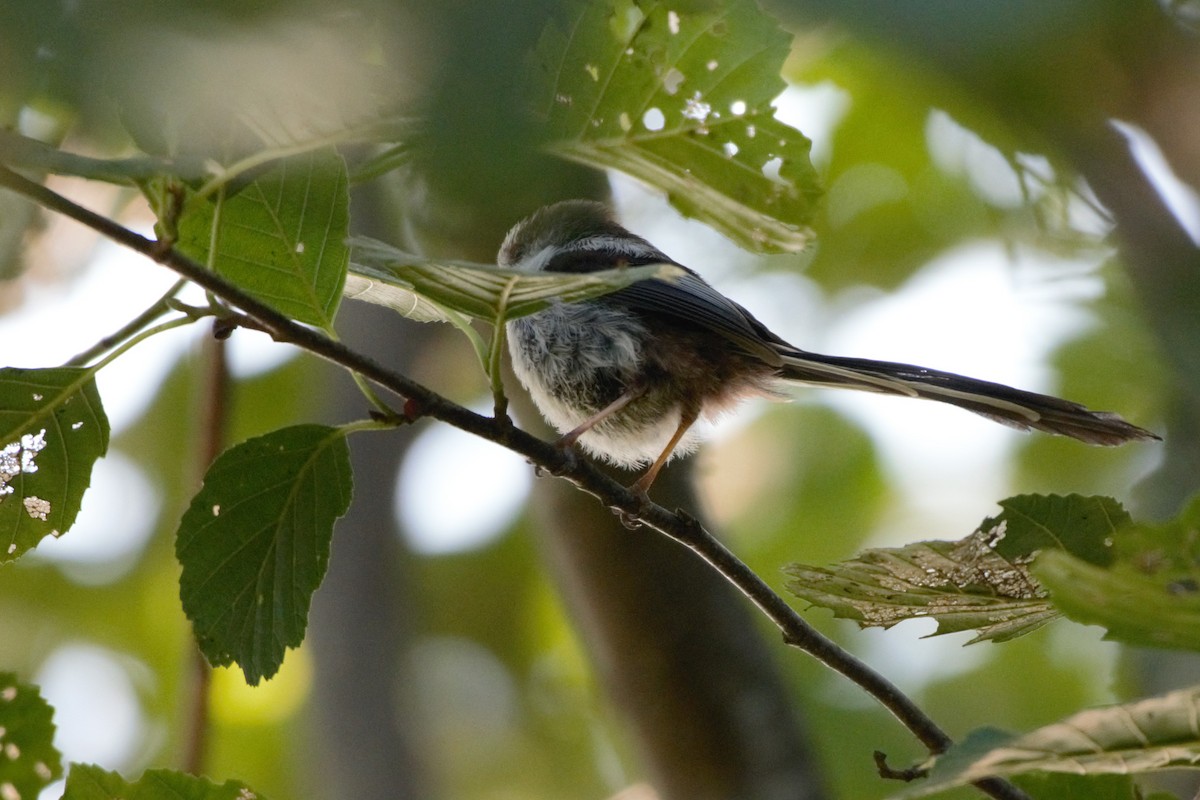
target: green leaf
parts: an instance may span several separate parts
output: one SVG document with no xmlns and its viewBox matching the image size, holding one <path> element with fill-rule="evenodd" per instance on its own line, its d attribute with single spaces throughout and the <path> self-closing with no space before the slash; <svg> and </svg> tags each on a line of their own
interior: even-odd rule
<svg viewBox="0 0 1200 800">
<path fill-rule="evenodd" d="M 1050 592 L 1052 602 L 1070 618 L 1081 623 L 1105 626 L 1107 638 L 1148 647 L 1200 650 L 1200 498 L 1195 499 L 1178 518 L 1162 525 L 1128 524 L 1113 538 L 1115 558 L 1111 563 L 1098 566 L 1064 553 L 1047 553 L 1038 558 L 1033 567 L 1036 576 Z"/>
<path fill-rule="evenodd" d="M 278 430 L 235 446 L 220 456 L 209 469 L 202 487 L 181 520 L 175 550 L 182 567 L 180 591 L 184 611 L 192 622 L 201 651 L 215 665 L 239 664 L 250 685 L 276 674 L 287 648 L 297 647 L 303 640 L 311 598 L 326 572 L 334 521 L 348 509 L 353 484 L 344 430 L 318 425 L 302 425 Z"/>
<path fill-rule="evenodd" d="M 1064 614 L 1076 622 L 1104 626 L 1106 630 L 1105 638 L 1147 647 L 1200 650 L 1200 593 L 1195 577 L 1180 583 L 1165 575 L 1145 575 L 1129 565 L 1121 564 L 1109 569 L 1100 568 L 1059 551 L 1042 555 L 1034 565 L 1034 575 L 1049 590 L 1051 602 Z"/>
<path fill-rule="evenodd" d="M 1010 777 L 1032 773 L 1052 773 L 1082 776 L 1118 776 L 1200 765 L 1200 688 L 1194 687 L 1151 699 L 1081 711 L 1068 718 L 1019 737 L 1003 737 L 990 730 L 975 733 L 936 758 L 929 779 L 895 796 L 902 799 L 920 797 L 989 777 Z M 1117 785 L 1099 783 L 1109 792 L 1121 790 Z M 1096 793 L 1087 797 L 1119 797 L 1128 795 Z"/>
<path fill-rule="evenodd" d="M 554 302 L 576 302 L 612 292 L 642 280 L 654 278 L 667 280 L 682 273 L 678 267 L 667 264 L 652 265 L 587 273 L 533 273 L 463 262 L 433 261 L 405 253 L 384 243 L 357 236 L 351 243 L 354 249 L 354 260 L 345 287 L 347 297 L 390 307 L 407 317 L 420 321 L 457 321 L 451 314 L 458 313 L 495 324 L 540 311 Z"/>
<path fill-rule="evenodd" d="M 984 520 L 976 531 L 959 542 L 926 541 L 899 548 L 871 549 L 830 569 L 797 564 L 788 567 L 790 591 L 812 604 L 834 610 L 835 616 L 857 620 L 861 626 L 888 627 L 906 619 L 931 617 L 938 622 L 937 635 L 973 629 L 979 633 L 969 644 L 984 640 L 1005 641 L 1030 632 L 1060 615 L 1041 584 L 1031 574 L 1028 567 L 1037 552 L 1059 549 L 1102 563 L 1109 558 L 1116 531 L 1128 523 L 1129 517 L 1114 499 L 1101 497 L 1039 495 L 1021 495 L 1001 501 L 1002 514 Z"/>
<path fill-rule="evenodd" d="M 549 151 L 568 159 L 603 169 L 618 169 L 666 192 L 677 209 L 710 225 L 743 246 L 760 252 L 799 251 L 811 240 L 809 226 L 820 191 L 809 157 L 810 141 L 774 117 L 771 102 L 786 86 L 780 75 L 792 38 L 753 1 L 671 3 L 614 0 L 570 5 L 564 19 L 549 23 L 535 53 L 537 111 L 545 116 Z"/>
<path fill-rule="evenodd" d="M 1056 800 L 1148 800 L 1139 791 L 1131 777 L 1120 775 L 1095 775 L 1085 776 L 1056 773 L 1039 773 L 1035 772 L 1014 776 L 1012 782 L 1033 798 L 1052 798 Z M 1174 800 L 1174 795 L 1167 795 Z"/>
<path fill-rule="evenodd" d="M 345 240 L 348 228 L 348 189 L 345 163 L 332 147 L 281 160 L 246 185 L 221 187 L 212 198 L 191 197 L 178 224 L 181 250 L 201 262 L 208 263 L 220 274 L 251 294 L 298 321 L 330 329 L 341 297 L 349 253 Z"/>
<path fill-rule="evenodd" d="M 53 723 L 53 709 L 40 695 L 36 687 L 21 683 L 12 673 L 0 673 L 0 798 L 17 797 L 36 798 L 40 791 L 62 774 L 61 756 L 53 745 L 55 727 Z"/>
<path fill-rule="evenodd" d="M 97 766 L 77 764 L 71 767 L 62 800 L 266 800 L 241 782 L 231 781 L 218 785 L 206 779 L 165 769 L 147 770 L 137 781 L 129 782 L 117 773 L 106 771 Z"/>
<path fill-rule="evenodd" d="M 984 521 L 980 528 L 1003 528 L 1003 534 L 995 544 L 998 553 L 1011 558 L 1025 557 L 1040 550 L 1063 550 L 1094 564 L 1102 565 L 1111 562 L 1111 548 L 1117 530 L 1131 522 L 1130 516 L 1116 500 L 1107 497 L 1068 495 L 1020 495 L 999 502 L 1004 511 L 1001 515 Z"/>
<path fill-rule="evenodd" d="M 4 368 L 0 370 L 0 562 L 14 560 L 49 535 L 57 536 L 69 529 L 76 519 L 95 461 L 107 451 L 110 429 L 90 370 L 79 368 L 32 369 Z"/>
</svg>

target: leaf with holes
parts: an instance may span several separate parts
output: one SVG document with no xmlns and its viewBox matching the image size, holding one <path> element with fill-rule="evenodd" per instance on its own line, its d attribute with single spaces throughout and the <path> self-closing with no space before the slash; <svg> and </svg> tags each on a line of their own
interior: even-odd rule
<svg viewBox="0 0 1200 800">
<path fill-rule="evenodd" d="M 39 792 L 62 773 L 61 755 L 53 745 L 55 727 L 53 723 L 53 709 L 41 696 L 36 687 L 21 683 L 12 673 L 0 673 L 0 797 L 37 797 Z"/>
<path fill-rule="evenodd" d="M 452 321 L 450 314 L 457 313 L 492 323 L 498 323 L 534 313 L 555 302 L 576 302 L 609 293 L 650 278 L 669 280 L 682 272 L 678 266 L 661 264 L 576 274 L 532 273 L 464 262 L 434 261 L 408 254 L 379 241 L 358 237 L 352 240 L 354 263 L 350 269 L 345 291 L 347 297 L 387 306 L 410 318 L 420 321 Z"/>
<path fill-rule="evenodd" d="M 862 627 L 889 627 L 906 619 L 931 618 L 938 622 L 936 635 L 975 629 L 978 635 L 969 643 L 985 640 L 1004 641 L 1029 633 L 1059 615 L 1041 588 L 1029 575 L 1027 567 L 1021 560 L 1008 561 L 989 548 L 987 534 L 978 532 L 960 542 L 929 541 L 911 544 L 901 548 L 877 548 L 864 551 L 855 558 L 827 569 L 794 563 L 785 569 L 791 578 L 787 586 L 792 593 L 814 605 L 831 609 L 837 617 L 855 619 Z"/>
<path fill-rule="evenodd" d="M 200 777 L 165 769 L 148 770 L 136 781 L 127 781 L 120 774 L 104 770 L 97 766 L 78 764 L 72 766 L 68 775 L 62 800 L 266 800 L 241 782 L 229 781 L 219 785 Z"/>
<path fill-rule="evenodd" d="M 1081 711 L 1063 720 L 1019 737 L 991 730 L 977 731 L 935 759 L 929 779 L 898 794 L 897 799 L 921 797 L 989 777 L 1011 777 L 1028 773 L 1051 773 L 1094 776 L 1120 776 L 1200 765 L 1200 688 L 1191 688 L 1148 699 Z"/>
<path fill-rule="evenodd" d="M 212 198 L 190 198 L 178 223 L 180 249 L 197 260 L 212 265 L 216 272 L 272 307 L 302 322 L 330 329 L 342 294 L 349 251 L 345 241 L 349 223 L 346 167 L 341 157 L 331 147 L 280 160 L 246 185 L 222 187 Z"/>
<path fill-rule="evenodd" d="M 201 650 L 213 665 L 239 664 L 250 685 L 276 674 L 287 648 L 297 647 L 303 641 L 311 598 L 325 575 L 334 523 L 348 508 L 353 484 L 344 430 L 318 425 L 303 425 L 278 430 L 232 447 L 212 464 L 199 491 L 181 520 L 175 550 L 181 564 L 180 593 L 184 611 L 192 623 Z"/>
<path fill-rule="evenodd" d="M 65 533 L 75 521 L 96 460 L 106 453 L 109 439 L 109 426 L 91 372 L 82 368 L 27 369 L 0 368 L 0 562 L 12 560 L 38 544 L 46 536 Z"/>
<path fill-rule="evenodd" d="M 1023 495 L 1001 500 L 1002 514 L 984 520 L 975 532 L 958 542 L 927 541 L 896 548 L 869 549 L 851 560 L 826 568 L 795 564 L 788 567 L 790 591 L 812 604 L 834 610 L 835 616 L 857 620 L 861 627 L 878 626 L 886 628 L 907 619 L 932 618 L 938 622 L 937 635 L 975 629 L 978 634 L 969 644 L 984 640 L 1005 641 L 1029 633 L 1062 614 L 1029 569 L 1036 553 L 1059 549 L 1099 563 L 1109 558 L 1115 534 L 1130 518 L 1112 498 L 1079 496 Z"/>
<path fill-rule="evenodd" d="M 812 238 L 808 228 L 820 190 L 809 156 L 810 140 L 775 117 L 772 102 L 786 86 L 780 75 L 792 38 L 753 1 L 672 3 L 612 0 L 568 5 L 562 17 L 547 25 L 534 55 L 535 110 L 546 119 L 547 149 L 565 158 L 603 169 L 618 169 L 664 191 L 678 210 L 705 222 L 747 248 L 768 253 L 801 250 Z"/>
</svg>

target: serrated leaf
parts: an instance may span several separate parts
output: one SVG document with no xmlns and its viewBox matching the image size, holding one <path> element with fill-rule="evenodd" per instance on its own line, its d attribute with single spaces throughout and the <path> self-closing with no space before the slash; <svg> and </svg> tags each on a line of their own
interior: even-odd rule
<svg viewBox="0 0 1200 800">
<path fill-rule="evenodd" d="M 969 644 L 984 640 L 1005 641 L 1030 632 L 1061 615 L 1028 568 L 1037 552 L 1060 549 L 1102 562 L 1109 558 L 1115 534 L 1130 518 L 1115 500 L 1103 497 L 1023 495 L 1001 500 L 1002 514 L 985 519 L 976 531 L 959 542 L 927 541 L 902 547 L 867 550 L 857 558 L 828 569 L 796 564 L 786 570 L 793 578 L 788 589 L 806 601 L 833 610 L 836 616 L 857 620 L 861 626 L 888 627 L 906 619 L 930 617 L 939 623 L 935 635 L 974 629 L 979 633 Z"/>
<path fill-rule="evenodd" d="M 990 548 L 987 532 L 979 531 L 960 542 L 920 542 L 900 548 L 880 548 L 863 551 L 858 557 L 827 569 L 794 563 L 785 569 L 792 579 L 787 586 L 792 593 L 814 605 L 831 609 L 837 617 L 853 619 L 863 627 L 876 626 L 887 628 L 906 619 L 931 617 L 937 621 L 937 635 L 973 629 L 979 633 L 970 643 L 986 640 L 1005 641 L 1030 632 L 1059 615 L 1040 588 L 1029 576 L 1024 562 L 1006 560 Z"/>
<path fill-rule="evenodd" d="M 0 368 L 0 563 L 17 558 L 47 536 L 65 533 L 75 521 L 96 460 L 106 453 L 109 439 L 109 425 L 90 371 L 80 368 L 28 369 Z"/>
<path fill-rule="evenodd" d="M 1200 765 L 1200 688 L 1193 688 L 1135 702 L 1081 711 L 1057 723 L 1005 741 L 990 733 L 984 736 L 971 736 L 936 758 L 929 779 L 897 795 L 896 799 L 921 797 L 988 777 L 1005 777 L 1042 772 L 1093 776 L 1124 775 Z"/>
<path fill-rule="evenodd" d="M 41 696 L 36 687 L 19 682 L 16 676 L 10 673 L 0 673 L 0 798 L 14 796 L 33 798 L 52 781 L 60 777 L 62 772 L 61 755 L 52 744 L 55 730 L 53 722 L 53 709 Z"/>
<path fill-rule="evenodd" d="M 345 240 L 349 223 L 347 170 L 341 157 L 331 147 L 280 160 L 245 186 L 220 188 L 212 198 L 191 197 L 178 224 L 180 249 L 202 263 L 211 263 L 216 272 L 264 302 L 299 321 L 330 329 L 341 297 L 349 253 Z"/>
<path fill-rule="evenodd" d="M 534 313 L 555 302 L 575 302 L 602 295 L 650 278 L 669 280 L 682 272 L 677 266 L 664 264 L 572 274 L 532 273 L 466 262 L 434 261 L 405 253 L 382 242 L 359 237 L 352 240 L 354 260 L 346 284 L 345 292 L 347 297 L 390 307 L 407 317 L 420 321 L 451 321 L 448 312 L 455 312 L 492 323 L 499 323 Z"/>
<path fill-rule="evenodd" d="M 1040 550 L 1061 549 L 1094 564 L 1102 565 L 1111 562 L 1111 551 L 1116 531 L 1131 522 L 1131 518 L 1118 501 L 1108 497 L 1073 495 L 1020 495 L 1001 501 L 1002 514 L 984 521 L 980 529 L 997 529 L 998 536 L 995 546 L 997 552 L 1008 557 L 1023 557 Z"/>
<path fill-rule="evenodd" d="M 147 770 L 137 781 L 127 781 L 118 773 L 106 771 L 95 765 L 76 764 L 70 768 L 62 800 L 266 800 L 263 796 L 255 792 L 241 782 L 229 781 L 219 785 L 203 778 L 165 769 Z"/>
<path fill-rule="evenodd" d="M 238 664 L 251 686 L 276 673 L 287 649 L 297 647 L 303 641 L 311 598 L 326 572 L 334 521 L 347 510 L 353 485 L 348 450 L 343 430 L 319 425 L 299 425 L 248 440 L 227 450 L 210 467 L 203 485 L 180 522 L 175 551 L 181 564 L 180 593 L 184 611 L 192 623 L 201 650 L 213 665 Z"/>
<path fill-rule="evenodd" d="M 607 2 L 574 3 L 545 30 L 534 57 L 537 110 L 545 116 L 549 150 L 568 159 L 604 169 L 618 169 L 664 191 L 679 211 L 705 222 L 743 246 L 760 252 L 799 251 L 811 240 L 809 225 L 820 190 L 809 158 L 810 140 L 775 118 L 770 103 L 785 87 L 780 72 L 792 38 L 753 1 L 674 3 L 611 0 Z"/>
</svg>

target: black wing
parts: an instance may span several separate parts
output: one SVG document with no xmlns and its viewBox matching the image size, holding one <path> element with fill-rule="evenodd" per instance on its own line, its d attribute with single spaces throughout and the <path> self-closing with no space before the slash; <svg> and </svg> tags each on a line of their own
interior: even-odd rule
<svg viewBox="0 0 1200 800">
<path fill-rule="evenodd" d="M 681 267 L 685 273 L 673 279 L 652 279 L 639 282 L 606 296 L 609 301 L 649 314 L 670 317 L 682 322 L 698 326 L 720 335 L 747 353 L 775 366 L 782 366 L 783 360 L 771 343 L 785 344 L 744 308 L 720 293 L 692 271 Z"/>
</svg>

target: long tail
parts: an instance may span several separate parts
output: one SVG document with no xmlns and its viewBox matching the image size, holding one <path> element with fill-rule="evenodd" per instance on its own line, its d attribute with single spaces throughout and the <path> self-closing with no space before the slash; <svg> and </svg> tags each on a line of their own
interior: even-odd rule
<svg viewBox="0 0 1200 800">
<path fill-rule="evenodd" d="M 1021 390 L 1000 384 L 907 364 L 825 355 L 796 350 L 781 352 L 784 363 L 781 375 L 784 379 L 811 384 L 847 388 L 935 400 L 960 407 L 1006 425 L 1023 430 L 1033 429 L 1068 436 L 1090 444 L 1112 446 L 1131 441 L 1161 439 L 1156 434 L 1129 423 L 1115 413 L 1090 410 L 1080 404 L 1050 396 Z"/>
</svg>

